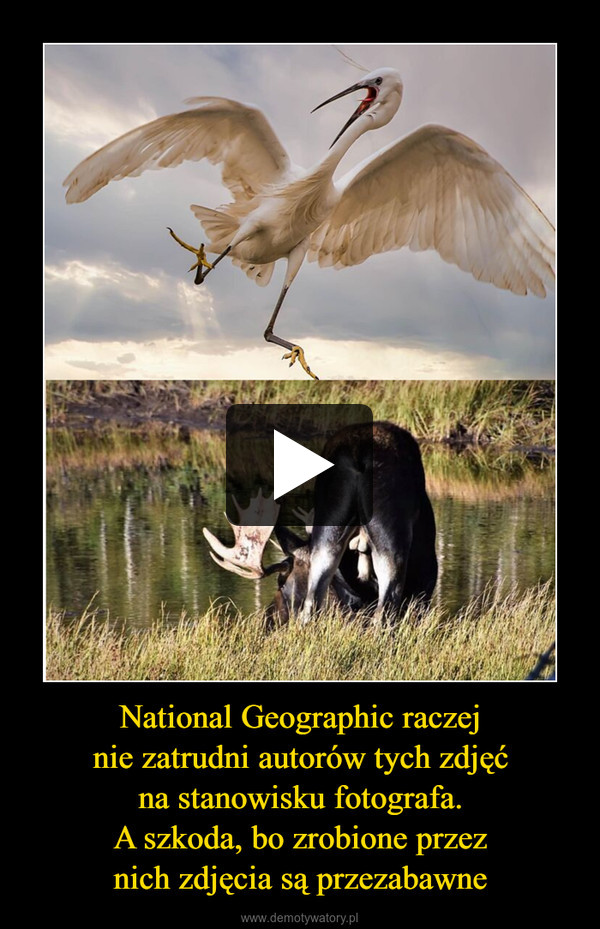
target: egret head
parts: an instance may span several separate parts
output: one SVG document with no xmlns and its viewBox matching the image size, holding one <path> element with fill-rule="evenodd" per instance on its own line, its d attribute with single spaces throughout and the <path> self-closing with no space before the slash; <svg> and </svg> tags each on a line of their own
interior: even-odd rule
<svg viewBox="0 0 600 929">
<path fill-rule="evenodd" d="M 378 128 L 387 124 L 393 117 L 401 103 L 403 90 L 403 85 L 399 72 L 391 68 L 381 68 L 370 73 L 360 81 L 343 91 L 333 96 L 315 108 L 312 112 L 346 95 L 362 89 L 367 90 L 367 94 L 332 143 L 333 146 L 353 122 L 363 115 L 368 115 L 373 123 L 367 128 Z"/>
</svg>

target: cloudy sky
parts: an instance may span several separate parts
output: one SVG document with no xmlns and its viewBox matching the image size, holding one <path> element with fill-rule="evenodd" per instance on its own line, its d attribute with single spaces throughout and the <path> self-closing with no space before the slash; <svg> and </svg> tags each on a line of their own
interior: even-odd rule
<svg viewBox="0 0 600 929">
<path fill-rule="evenodd" d="M 80 160 L 117 136 L 156 117 L 185 109 L 183 99 L 193 96 L 222 96 L 260 105 L 295 163 L 309 168 L 323 155 L 356 104 L 348 97 L 311 115 L 314 106 L 360 79 L 360 74 L 330 45 L 47 45 L 46 50 L 46 373 L 48 378 L 236 378 L 307 377 L 297 365 L 290 370 L 278 349 L 263 342 L 262 334 L 281 287 L 286 262 L 280 261 L 270 285 L 261 289 L 225 259 L 202 287 L 194 287 L 188 271 L 191 256 L 171 241 L 165 228 L 171 225 L 184 240 L 197 244 L 204 238 L 189 204 L 217 207 L 231 199 L 216 167 L 205 161 L 113 182 L 84 203 L 66 206 L 62 181 Z M 553 377 L 554 371 L 554 298 L 517 297 L 476 281 L 432 252 L 417 254 L 406 249 L 373 257 L 358 267 L 336 271 L 305 262 L 285 301 L 276 331 L 304 345 L 310 366 L 323 378 Z M 472 137 L 506 168 L 554 223 L 555 130 L 555 51 L 553 46 L 344 45 L 343 50 L 369 70 L 385 65 L 399 69 L 404 79 L 402 108 L 387 127 L 365 134 L 343 159 L 337 177 L 385 145 L 427 123 L 440 123 Z"/>
</svg>

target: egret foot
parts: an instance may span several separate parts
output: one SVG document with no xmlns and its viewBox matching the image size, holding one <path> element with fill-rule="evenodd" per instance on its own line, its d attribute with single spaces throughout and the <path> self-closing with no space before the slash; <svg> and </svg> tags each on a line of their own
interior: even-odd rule
<svg viewBox="0 0 600 929">
<path fill-rule="evenodd" d="M 198 249 L 186 243 L 178 237 L 170 227 L 167 227 L 171 235 L 177 243 L 197 256 L 197 261 L 189 268 L 189 272 L 195 269 L 199 269 L 195 279 L 195 283 L 202 283 L 203 279 L 203 275 L 201 270 L 202 266 L 206 267 L 209 271 L 213 268 L 212 264 L 206 260 L 206 256 L 204 244 L 202 242 Z"/>
<path fill-rule="evenodd" d="M 291 359 L 289 365 L 290 367 L 298 360 L 306 373 L 314 379 L 319 380 L 318 376 L 312 372 L 306 361 L 303 349 L 297 345 L 293 345 L 290 352 L 282 356 L 284 360 Z"/>
</svg>

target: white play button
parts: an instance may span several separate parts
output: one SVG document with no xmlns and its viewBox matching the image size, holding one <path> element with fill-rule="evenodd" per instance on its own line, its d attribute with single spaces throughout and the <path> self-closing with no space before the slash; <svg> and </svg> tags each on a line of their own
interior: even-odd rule
<svg viewBox="0 0 600 929">
<path fill-rule="evenodd" d="M 274 496 L 275 500 L 317 475 L 334 466 L 332 463 L 282 434 L 274 429 Z"/>
</svg>

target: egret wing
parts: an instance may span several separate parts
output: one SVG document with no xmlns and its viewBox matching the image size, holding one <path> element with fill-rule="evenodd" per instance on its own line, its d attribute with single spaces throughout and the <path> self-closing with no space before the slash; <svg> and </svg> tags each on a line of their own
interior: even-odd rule
<svg viewBox="0 0 600 929">
<path fill-rule="evenodd" d="M 206 158 L 213 164 L 222 164 L 222 179 L 236 200 L 249 199 L 269 184 L 278 183 L 286 178 L 291 166 L 288 156 L 264 114 L 256 107 L 217 97 L 190 98 L 186 103 L 199 105 L 192 110 L 161 117 L 129 132 L 111 142 L 81 162 L 63 182 L 67 188 L 66 199 L 68 203 L 84 201 L 111 181 L 141 174 L 144 170 L 176 166 L 185 161 L 196 161 Z"/>
<path fill-rule="evenodd" d="M 413 250 L 436 249 L 445 261 L 455 264 L 478 279 L 519 294 L 533 293 L 543 298 L 554 280 L 554 229 L 543 213 L 507 172 L 476 143 L 461 133 L 430 124 L 385 148 L 341 180 L 343 192 L 329 219 L 313 234 L 308 258 L 324 266 L 342 267 L 361 263 L 373 254 L 408 246 Z"/>
</svg>

